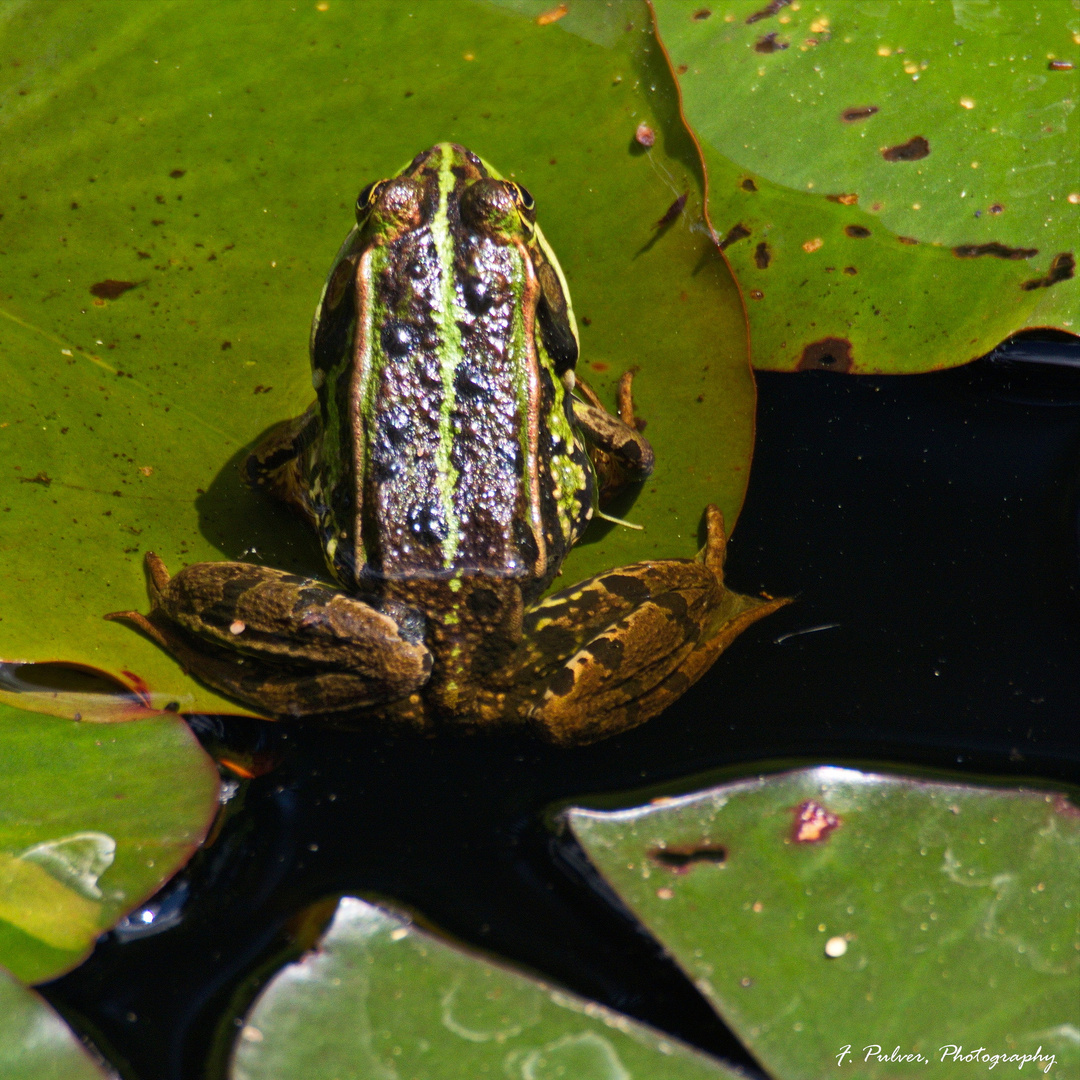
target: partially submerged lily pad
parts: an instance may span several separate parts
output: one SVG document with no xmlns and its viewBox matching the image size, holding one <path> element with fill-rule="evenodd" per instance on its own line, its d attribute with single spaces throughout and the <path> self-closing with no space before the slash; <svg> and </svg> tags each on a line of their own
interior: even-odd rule
<svg viewBox="0 0 1080 1080">
<path fill-rule="evenodd" d="M 640 365 L 634 391 L 657 453 L 657 472 L 624 514 L 646 531 L 603 526 L 568 559 L 561 583 L 644 557 L 694 554 L 703 506 L 716 501 L 732 525 L 742 502 L 752 445 L 754 397 L 738 293 L 704 230 L 697 156 L 682 127 L 644 3 L 623 3 L 579 20 L 575 34 L 516 13 L 488 5 L 406 6 L 396 2 L 289 6 L 195 0 L 179 6 L 134 2 L 76 11 L 55 1 L 14 8 L 1 17 L 7 51 L 19 61 L 0 70 L 4 146 L 17 147 L 0 173 L 5 294 L 0 306 L 0 362 L 7 388 L 0 410 L 0 495 L 6 555 L 0 586 L 0 660 L 79 662 L 121 679 L 151 706 L 222 712 L 238 708 L 189 678 L 156 646 L 103 614 L 147 607 L 141 561 L 153 549 L 172 571 L 200 560 L 243 559 L 325 576 L 321 554 L 298 521 L 243 487 L 235 466 L 271 424 L 304 410 L 312 396 L 306 351 L 311 314 L 362 185 L 395 172 L 421 148 L 449 138 L 466 144 L 534 192 L 540 221 L 568 276 L 584 344 L 580 372 L 608 398 L 621 371 Z M 643 121 L 659 136 L 648 152 L 633 136 Z"/>
<path fill-rule="evenodd" d="M 986 788 L 911 780 L 821 767 L 741 782 L 620 812 L 568 811 L 572 831 L 617 894 L 671 953 L 745 1045 L 777 1080 L 808 1080 L 837 1074 L 838 1055 L 863 1078 L 897 1077 L 892 1051 L 914 1055 L 920 1077 L 955 1077 L 958 1059 L 949 1046 L 1002 1054 L 1012 1069 L 1021 1059 L 1006 1056 L 1042 1053 L 1041 1070 L 1051 1054 L 1063 1076 L 1080 1066 L 1076 1035 L 1078 956 L 1076 869 L 1080 846 L 1080 811 L 1060 793 Z"/>
<path fill-rule="evenodd" d="M 111 1074 L 99 1067 L 63 1020 L 36 994 L 22 985 L 0 967 L 0 1075 L 7 1080 L 106 1080 Z"/>
<path fill-rule="evenodd" d="M 1077 231 L 1080 226 L 1080 159 L 1068 127 L 1080 76 L 1075 59 L 1080 20 L 1074 6 L 1060 0 L 1021 4 L 893 2 L 851 4 L 820 0 L 795 4 L 732 0 L 704 5 L 655 0 L 657 26 L 679 83 L 686 118 L 702 144 L 709 180 L 709 214 L 747 299 L 755 367 L 781 370 L 814 367 L 861 372 L 910 372 L 961 364 L 988 351 L 1008 335 L 1028 326 L 1080 331 L 1080 284 L 1075 276 Z"/>
<path fill-rule="evenodd" d="M 25 982 L 41 982 L 64 972 L 84 958 L 99 935 L 154 892 L 182 866 L 203 839 L 217 808 L 218 781 L 215 767 L 182 720 L 169 716 L 103 728 L 24 711 L 0 703 L 0 962 Z"/>
<path fill-rule="evenodd" d="M 229 1076 L 234 1080 L 324 1080 L 346 1076 L 419 1080 L 459 1080 L 464 1077 L 496 1076 L 511 1080 L 671 1080 L 715 1078 L 735 1080 L 736 1074 L 715 1061 L 622 1015 L 471 953 L 359 899 L 344 897 L 318 950 L 282 970 L 261 993 L 240 1031 Z"/>
</svg>

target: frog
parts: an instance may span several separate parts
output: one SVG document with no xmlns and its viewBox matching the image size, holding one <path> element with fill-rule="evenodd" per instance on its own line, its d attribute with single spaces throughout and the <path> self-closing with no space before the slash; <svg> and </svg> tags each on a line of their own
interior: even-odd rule
<svg viewBox="0 0 1080 1080">
<path fill-rule="evenodd" d="M 330 268 L 312 324 L 309 347 L 315 400 L 303 415 L 274 426 L 240 466 L 247 483 L 290 506 L 317 534 L 332 582 L 252 562 L 195 562 L 172 576 L 156 553 L 144 556 L 151 612 L 112 612 L 150 637 L 197 679 L 261 715 L 276 719 L 316 720 L 423 734 L 524 729 L 560 746 L 584 745 L 645 722 L 681 695 L 743 629 L 781 604 L 738 596 L 724 588 L 725 526 L 717 506 L 705 508 L 705 544 L 696 558 L 645 559 L 548 593 L 564 559 L 608 500 L 650 477 L 655 455 L 633 406 L 633 368 L 622 374 L 614 414 L 576 372 L 581 343 L 565 274 L 536 220 L 533 194 L 461 145 L 440 143 L 420 153 L 400 173 L 364 186 L 356 202 L 355 221 Z"/>
</svg>

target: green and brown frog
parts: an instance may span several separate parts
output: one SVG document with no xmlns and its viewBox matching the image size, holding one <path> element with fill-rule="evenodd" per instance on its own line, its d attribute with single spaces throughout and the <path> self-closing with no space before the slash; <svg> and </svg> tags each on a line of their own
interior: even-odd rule
<svg viewBox="0 0 1080 1080">
<path fill-rule="evenodd" d="M 420 154 L 398 175 L 367 186 L 356 201 L 356 222 L 332 265 L 312 327 L 310 350 L 316 401 L 306 413 L 275 428 L 245 462 L 246 479 L 293 506 L 316 529 L 336 586 L 260 565 L 228 561 L 190 565 L 172 577 L 155 554 L 146 555 L 152 612 L 111 615 L 134 622 L 203 682 L 272 717 L 346 718 L 414 731 L 528 728 L 559 744 L 584 744 L 643 723 L 683 693 L 745 627 L 783 603 L 751 600 L 724 590 L 725 529 L 718 509 L 706 508 L 707 542 L 697 559 L 650 560 L 611 570 L 544 597 L 564 558 L 586 529 L 601 497 L 650 475 L 654 455 L 634 416 L 629 373 L 620 381 L 617 417 L 573 374 L 580 344 L 565 277 L 536 220 L 533 196 L 460 145 L 442 143 Z"/>
</svg>

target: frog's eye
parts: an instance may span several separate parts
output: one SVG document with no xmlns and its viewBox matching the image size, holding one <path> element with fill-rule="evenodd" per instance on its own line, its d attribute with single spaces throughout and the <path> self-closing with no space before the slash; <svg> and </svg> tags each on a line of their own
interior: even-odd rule
<svg viewBox="0 0 1080 1080">
<path fill-rule="evenodd" d="M 516 201 L 520 209 L 527 211 L 531 211 L 535 209 L 535 201 L 531 193 L 524 186 L 517 184 L 512 185 Z"/>
<path fill-rule="evenodd" d="M 359 224 L 370 211 L 377 199 L 380 191 L 386 181 L 380 180 L 369 184 L 363 188 L 356 200 L 356 216 Z"/>
</svg>

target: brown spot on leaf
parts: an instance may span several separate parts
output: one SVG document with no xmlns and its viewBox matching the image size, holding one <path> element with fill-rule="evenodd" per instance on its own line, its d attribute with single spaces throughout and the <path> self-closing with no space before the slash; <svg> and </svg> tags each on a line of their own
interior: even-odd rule
<svg viewBox="0 0 1080 1080">
<path fill-rule="evenodd" d="M 813 800 L 806 800 L 796 808 L 792 838 L 797 843 L 815 843 L 827 839 L 829 834 L 841 824 L 840 818 Z"/>
<path fill-rule="evenodd" d="M 688 873 L 696 863 L 710 863 L 714 865 L 723 865 L 727 859 L 727 849 L 721 845 L 707 842 L 700 844 L 675 845 L 653 848 L 648 853 L 651 860 L 677 873 Z"/>
<path fill-rule="evenodd" d="M 776 32 L 771 32 L 758 39 L 754 46 L 756 52 L 765 54 L 769 54 L 785 50 L 790 47 L 787 41 L 779 40 Z"/>
<path fill-rule="evenodd" d="M 732 244 L 742 239 L 751 235 L 751 230 L 742 224 L 738 223 L 730 229 L 719 245 L 720 249 L 724 250 Z"/>
<path fill-rule="evenodd" d="M 184 176 L 187 170 L 179 169 L 173 169 L 169 174 L 170 177 L 174 179 L 178 179 Z"/>
<path fill-rule="evenodd" d="M 1059 60 L 1055 59 L 1048 62 L 1048 70 L 1056 71 L 1061 70 L 1072 70 L 1074 66 L 1072 62 L 1065 60 Z"/>
<path fill-rule="evenodd" d="M 664 214 L 654 225 L 654 229 L 661 229 L 673 223 L 682 213 L 687 200 L 688 194 L 684 193 L 675 200 L 669 207 Z"/>
<path fill-rule="evenodd" d="M 844 205 L 855 205 L 858 201 L 858 195 L 855 193 L 844 193 L 840 194 L 834 194 L 826 195 L 826 200 Z"/>
<path fill-rule="evenodd" d="M 998 258 L 1014 260 L 1031 258 L 1039 253 L 1037 248 L 1011 248 L 998 242 L 990 242 L 977 245 L 957 245 L 952 249 L 955 256 L 959 258 L 974 258 L 988 255 Z"/>
<path fill-rule="evenodd" d="M 94 296 L 103 299 L 114 300 L 126 292 L 138 286 L 135 282 L 106 279 L 91 286 L 89 291 Z"/>
<path fill-rule="evenodd" d="M 770 0 L 770 2 L 763 8 L 753 13 L 745 19 L 745 24 L 749 25 L 761 20 L 775 15 L 786 6 L 791 3 L 791 0 Z"/>
<path fill-rule="evenodd" d="M 847 339 L 830 336 L 808 344 L 804 348 L 796 370 L 825 370 L 849 373 L 853 365 L 852 343 Z"/>
<path fill-rule="evenodd" d="M 995 203 L 988 208 L 988 212 L 995 215 L 1000 214 L 1004 212 L 1004 206 L 999 203 Z"/>
<path fill-rule="evenodd" d="M 852 276 L 857 274 L 857 269 L 853 266 L 848 266 L 843 268 L 843 273 L 847 275 Z"/>
<path fill-rule="evenodd" d="M 916 245 L 920 242 L 916 239 L 911 237 L 903 236 L 897 236 L 897 240 L 901 243 L 907 245 Z"/>
<path fill-rule="evenodd" d="M 743 190 L 750 192 L 755 192 L 758 190 L 753 178 L 746 177 L 741 181 L 740 186 Z"/>
<path fill-rule="evenodd" d="M 29 483 L 38 484 L 45 487 L 51 486 L 52 480 L 44 471 L 37 473 L 34 477 L 18 477 L 19 483 Z"/>
<path fill-rule="evenodd" d="M 693 12 L 692 19 L 696 21 L 703 21 L 709 18 L 712 13 L 710 9 L 706 8 L 701 8 Z"/>
<path fill-rule="evenodd" d="M 911 138 L 905 143 L 882 149 L 881 154 L 885 160 L 891 162 L 920 160 L 928 156 L 930 152 L 928 140 L 924 136 L 919 135 Z"/>
<path fill-rule="evenodd" d="M 845 108 L 840 115 L 841 120 L 847 123 L 857 122 L 866 119 L 879 111 L 879 107 L 872 105 L 856 106 Z"/>
<path fill-rule="evenodd" d="M 847 236 L 853 238 L 865 238 L 871 236 L 871 230 L 861 225 L 850 224 L 844 227 L 844 231 Z"/>
<path fill-rule="evenodd" d="M 232 348 L 232 342 L 229 340 L 224 340 L 221 345 L 221 350 L 224 351 Z"/>
<path fill-rule="evenodd" d="M 679 64 L 676 68 L 676 73 L 680 75 L 686 74 L 688 70 L 688 65 L 684 64 Z"/>
<path fill-rule="evenodd" d="M 762 241 L 756 246 L 754 257 L 755 264 L 758 269 L 766 269 L 769 265 L 771 261 L 771 251 L 767 242 Z"/>
<path fill-rule="evenodd" d="M 755 290 L 750 290 L 749 295 L 752 299 L 756 300 L 760 300 L 764 298 L 764 292 L 760 290 L 754 289 Z"/>
<path fill-rule="evenodd" d="M 1075 273 L 1075 259 L 1071 251 L 1057 254 L 1052 260 L 1049 271 L 1044 277 L 1023 282 L 1021 288 L 1027 292 L 1037 288 L 1049 287 L 1061 281 L 1073 278 Z"/>
</svg>

